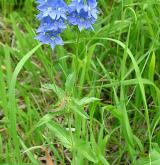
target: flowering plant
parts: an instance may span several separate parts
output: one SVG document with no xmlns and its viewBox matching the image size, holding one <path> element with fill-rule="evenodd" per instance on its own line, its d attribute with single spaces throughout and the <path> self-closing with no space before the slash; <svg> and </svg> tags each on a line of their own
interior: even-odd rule
<svg viewBox="0 0 160 165">
<path fill-rule="evenodd" d="M 60 35 L 67 27 L 67 25 L 77 26 L 80 31 L 84 29 L 89 30 L 87 29 L 92 29 L 93 31 L 93 26 L 92 26 L 95 22 L 97 18 L 98 11 L 97 8 L 97 4 L 96 0 L 72 0 L 72 2 L 68 5 L 62 0 L 39 0 L 35 1 L 38 3 L 37 9 L 39 10 L 39 15 L 38 13 L 37 18 L 40 22 L 40 26 L 37 30 L 37 34 L 36 39 L 40 41 L 41 43 L 50 45 L 52 49 L 57 45 L 63 45 L 63 41 Z"/>
</svg>

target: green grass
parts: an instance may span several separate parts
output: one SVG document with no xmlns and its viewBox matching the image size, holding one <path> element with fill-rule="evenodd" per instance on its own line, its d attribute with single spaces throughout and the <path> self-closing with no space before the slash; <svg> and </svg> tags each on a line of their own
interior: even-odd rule
<svg viewBox="0 0 160 165">
<path fill-rule="evenodd" d="M 103 0 L 99 0 L 100 15 L 95 25 L 95 31 L 85 31 L 78 33 L 76 28 L 70 28 L 63 33 L 65 44 L 63 47 L 59 46 L 53 51 L 47 46 L 40 45 L 34 38 L 38 23 L 35 19 L 36 10 L 34 1 L 30 0 L 23 1 L 13 0 L 9 2 L 2 0 L 0 3 L 0 164 L 40 164 L 42 158 L 46 156 L 42 148 L 47 148 L 55 164 L 72 165 L 142 165 L 160 165 L 160 157 L 160 72 L 160 2 L 157 0 L 121 0 L 117 1 Z"/>
</svg>

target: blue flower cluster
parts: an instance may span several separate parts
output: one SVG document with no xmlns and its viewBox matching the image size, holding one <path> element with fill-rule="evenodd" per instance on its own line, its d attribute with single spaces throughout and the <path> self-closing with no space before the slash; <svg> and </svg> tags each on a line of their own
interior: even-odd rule
<svg viewBox="0 0 160 165">
<path fill-rule="evenodd" d="M 81 31 L 83 29 L 93 29 L 92 25 L 94 24 L 97 18 L 98 11 L 97 8 L 97 4 L 96 0 L 86 0 L 86 4 L 84 0 L 73 0 L 69 6 L 69 11 L 68 20 L 71 25 L 75 25 L 78 26 L 79 30 Z"/>
<path fill-rule="evenodd" d="M 37 7 L 40 12 L 37 16 L 37 19 L 40 20 L 41 23 L 38 29 L 37 30 L 38 35 L 36 37 L 37 40 L 44 44 L 49 44 L 53 49 L 55 46 L 56 45 L 63 45 L 63 42 L 61 36 L 60 38 L 60 34 L 66 27 L 65 20 L 67 20 L 67 17 L 68 7 L 64 1 L 62 0 L 37 0 L 37 2 L 39 5 Z"/>
<path fill-rule="evenodd" d="M 63 41 L 60 35 L 63 31 L 63 30 L 67 28 L 67 24 L 77 26 L 81 32 L 82 29 L 93 29 L 92 25 L 94 24 L 97 18 L 98 11 L 97 8 L 97 4 L 96 0 L 72 0 L 72 1 L 69 6 L 62 0 L 38 0 L 36 1 L 38 4 L 37 9 L 40 11 L 36 18 L 41 22 L 39 27 L 37 30 L 38 35 L 37 33 L 36 39 L 40 41 L 41 43 L 45 44 L 49 44 L 52 48 L 52 49 L 57 45 L 63 45 Z"/>
</svg>

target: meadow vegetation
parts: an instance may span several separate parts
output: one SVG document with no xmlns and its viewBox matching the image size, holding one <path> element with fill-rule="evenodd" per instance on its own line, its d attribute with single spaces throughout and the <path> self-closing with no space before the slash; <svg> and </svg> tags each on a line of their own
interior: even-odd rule
<svg viewBox="0 0 160 165">
<path fill-rule="evenodd" d="M 57 46 L 53 51 L 48 45 L 42 45 L 35 40 L 35 31 L 39 24 L 35 16 L 37 14 L 35 0 L 0 0 L 0 164 L 37 164 L 48 162 L 49 165 L 53 163 L 59 165 L 159 165 L 160 163 L 160 0 L 99 0 L 98 5 L 100 12 L 99 18 L 94 26 L 95 31 L 82 31 L 80 34 L 76 28 L 70 27 L 63 32 L 64 46 Z"/>
</svg>

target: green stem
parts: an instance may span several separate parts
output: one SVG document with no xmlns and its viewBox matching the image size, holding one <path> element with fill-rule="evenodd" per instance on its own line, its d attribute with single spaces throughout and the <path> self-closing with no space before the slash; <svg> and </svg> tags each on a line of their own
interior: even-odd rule
<svg viewBox="0 0 160 165">
<path fill-rule="evenodd" d="M 72 114 L 70 113 L 69 112 L 68 119 L 68 124 L 70 136 L 71 138 L 72 150 L 71 150 L 73 158 L 72 161 L 73 161 L 73 165 L 76 165 L 75 155 L 74 148 L 74 139 L 72 131 L 72 121 L 71 123 L 72 118 Z"/>
</svg>

